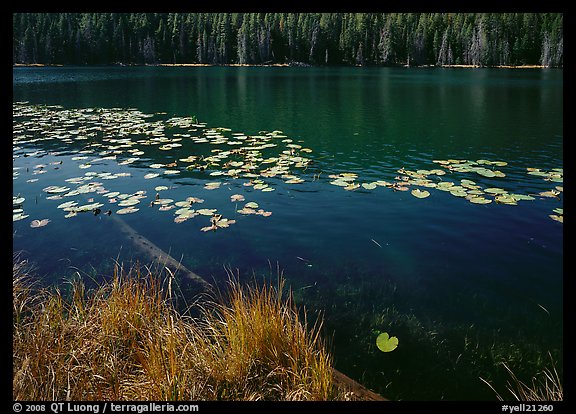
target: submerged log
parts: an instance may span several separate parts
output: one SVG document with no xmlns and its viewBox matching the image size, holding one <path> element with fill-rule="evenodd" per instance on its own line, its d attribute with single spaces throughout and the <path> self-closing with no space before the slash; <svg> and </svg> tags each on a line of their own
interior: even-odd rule
<svg viewBox="0 0 576 414">
<path fill-rule="evenodd" d="M 131 240 L 135 248 L 141 253 L 147 256 L 153 262 L 158 263 L 167 268 L 174 274 L 179 274 L 198 287 L 202 291 L 209 291 L 212 286 L 200 276 L 187 268 L 180 262 L 176 260 L 170 255 L 157 246 L 149 240 L 137 232 L 127 223 L 119 217 L 113 215 L 111 216 L 118 225 L 119 230 L 129 239 Z"/>
<path fill-rule="evenodd" d="M 181 263 L 139 233 L 121 218 L 114 215 L 110 216 L 117 224 L 120 231 L 129 239 L 133 242 L 135 248 L 141 253 L 147 256 L 153 262 L 159 263 L 170 270 L 174 274 L 179 274 L 195 284 L 202 291 L 207 292 L 211 290 L 212 285 L 197 274 L 187 268 Z M 361 384 L 337 370 L 333 368 L 333 378 L 338 388 L 348 391 L 350 400 L 375 401 L 387 401 L 387 399 L 372 391 L 365 387 Z"/>
</svg>

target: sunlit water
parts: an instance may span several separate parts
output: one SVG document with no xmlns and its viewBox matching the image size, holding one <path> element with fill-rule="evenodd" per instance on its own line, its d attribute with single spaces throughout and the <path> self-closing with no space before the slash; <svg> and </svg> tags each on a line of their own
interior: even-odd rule
<svg viewBox="0 0 576 414">
<path fill-rule="evenodd" d="M 24 210 L 29 217 L 13 223 L 13 247 L 36 265 L 38 275 L 51 284 L 77 273 L 94 276 L 112 271 L 113 261 L 133 259 L 132 247 L 108 216 L 82 213 L 68 219 L 57 206 L 66 200 L 48 200 L 45 187 L 68 185 L 65 180 L 90 172 L 129 173 L 128 177 L 99 181 L 110 191 L 129 193 L 147 191 L 136 213 L 120 216 L 134 229 L 208 280 L 226 281 L 225 266 L 237 269 L 246 280 L 255 275 L 271 277 L 282 269 L 300 304 L 305 304 L 312 316 L 320 310 L 338 369 L 393 399 L 495 399 L 494 394 L 478 377 L 506 382 L 497 362 L 503 361 L 531 368 L 538 355 L 545 359 L 549 350 L 561 363 L 563 330 L 563 225 L 548 216 L 563 206 L 562 197 L 537 196 L 563 184 L 527 174 L 529 167 L 547 171 L 563 168 L 563 72 L 552 70 L 494 70 L 319 68 L 227 68 L 81 67 L 77 68 L 13 68 L 13 101 L 61 106 L 65 109 L 104 108 L 132 108 L 146 114 L 158 114 L 149 121 L 195 116 L 209 128 L 223 127 L 249 135 L 279 130 L 295 143 L 311 149 L 309 166 L 291 171 L 306 181 L 290 185 L 279 177 L 264 179 L 276 191 L 264 192 L 243 185 L 248 179 L 232 179 L 194 170 L 145 180 L 152 163 L 167 164 L 194 153 L 196 146 L 183 140 L 183 146 L 166 151 L 140 146 L 145 154 L 132 164 L 118 165 L 128 154 L 80 169 L 81 160 L 72 160 L 86 143 L 51 141 L 21 144 L 14 151 L 13 195 L 25 197 Z M 385 187 L 347 191 L 330 183 L 329 174 L 356 173 L 360 184 L 379 180 L 394 181 L 400 168 L 411 171 L 443 168 L 435 161 L 448 159 L 505 161 L 502 178 L 455 172 L 427 177 L 436 181 L 471 179 L 483 188 L 500 187 L 511 193 L 534 195 L 536 199 L 512 205 L 493 203 L 479 205 L 435 188 L 425 188 L 431 195 L 423 199 Z M 159 211 L 157 206 L 149 207 L 159 184 L 169 187 L 161 196 L 180 201 L 191 195 L 206 200 L 201 207 L 214 208 L 237 223 L 214 233 L 200 230 L 211 223 L 205 215 L 175 224 L 173 211 Z M 375 347 L 377 330 L 399 336 L 399 348 L 385 355 Z M 237 209 L 250 200 L 273 214 L 269 217 L 238 214 Z M 102 210 L 119 209 L 97 193 L 84 196 L 106 203 Z M 46 227 L 30 228 L 32 219 L 50 219 Z M 221 180 L 221 188 L 209 191 L 204 184 Z M 245 203 L 230 202 L 232 194 L 244 194 Z M 47 173 L 33 174 L 42 163 Z M 86 155 L 97 159 L 97 151 Z"/>
</svg>

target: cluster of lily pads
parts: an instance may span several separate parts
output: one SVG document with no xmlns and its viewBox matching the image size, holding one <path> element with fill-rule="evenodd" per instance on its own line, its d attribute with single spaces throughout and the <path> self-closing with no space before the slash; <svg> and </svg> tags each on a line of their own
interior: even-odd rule
<svg viewBox="0 0 576 414">
<path fill-rule="evenodd" d="M 193 195 L 177 200 L 162 196 L 169 186 L 156 186 L 154 196 L 142 189 L 130 194 L 108 189 L 102 182 L 132 176 L 130 172 L 95 172 L 93 167 L 115 163 L 120 166 L 131 165 L 146 169 L 143 178 L 147 180 L 167 176 L 187 175 L 202 180 L 204 190 L 217 190 L 236 180 L 241 180 L 243 186 L 262 192 L 276 191 L 273 184 L 281 180 L 284 184 L 293 185 L 319 180 L 320 173 L 312 174 L 307 169 L 315 164 L 309 155 L 313 151 L 292 140 L 278 130 L 251 135 L 232 131 L 228 128 L 211 128 L 192 117 L 168 117 L 165 113 L 145 114 L 135 109 L 105 108 L 66 109 L 57 105 L 34 105 L 17 101 L 13 106 L 13 158 L 71 155 L 70 160 L 78 163 L 79 170 L 88 170 L 81 176 L 66 179 L 65 186 L 51 185 L 43 188 L 46 199 L 63 201 L 58 205 L 68 219 L 80 213 L 128 214 L 138 212 L 143 201 L 161 211 L 173 210 L 175 223 L 182 223 L 197 216 L 208 216 L 211 224 L 200 229 L 204 231 L 223 229 L 237 222 L 233 219 L 226 218 L 214 208 L 197 208 L 204 200 Z M 481 179 L 498 179 L 507 176 L 500 168 L 508 166 L 505 161 L 447 159 L 433 161 L 439 168 L 412 171 L 401 167 L 393 180 L 361 181 L 356 173 L 346 172 L 328 175 L 329 183 L 349 191 L 360 189 L 368 191 L 383 187 L 398 191 L 409 191 L 416 198 L 429 198 L 432 189 L 463 198 L 474 204 L 495 203 L 509 205 L 544 197 L 561 198 L 564 171 L 560 168 L 545 171 L 528 167 L 526 173 L 552 183 L 549 190 L 532 194 L 511 193 L 501 187 L 483 186 L 468 178 L 454 179 L 459 174 L 475 174 Z M 254 201 L 246 201 L 242 194 L 235 194 L 230 197 L 237 214 L 270 216 L 272 212 L 264 210 Z M 60 168 L 65 157 L 47 164 L 36 164 L 28 174 L 35 176 Z M 25 198 L 19 195 L 13 196 L 13 221 L 29 218 L 23 208 Z M 549 217 L 563 223 L 563 208 L 555 208 Z M 161 155 L 177 148 L 178 154 L 191 150 L 187 155 L 172 157 Z M 40 227 L 49 223 L 49 219 L 31 221 L 31 227 Z M 14 167 L 13 178 L 18 179 L 23 167 Z M 149 162 L 159 158 L 170 158 L 167 162 Z M 31 177 L 26 182 L 35 182 L 39 178 Z M 43 142 L 43 149 L 38 149 L 38 142 Z"/>
<path fill-rule="evenodd" d="M 508 165 L 506 161 L 493 161 L 481 159 L 476 161 L 453 159 L 446 160 L 433 160 L 433 162 L 439 164 L 441 168 L 428 170 L 421 169 L 413 171 L 402 168 L 397 170 L 398 174 L 393 181 L 380 180 L 358 183 L 358 175 L 354 173 L 343 173 L 330 175 L 330 184 L 342 187 L 346 190 L 351 191 L 361 188 L 368 190 L 373 190 L 378 187 L 386 187 L 398 191 L 410 191 L 410 187 L 421 187 L 430 188 L 463 198 L 474 204 L 488 204 L 494 202 L 498 204 L 516 205 L 521 201 L 529 201 L 538 198 L 555 198 L 560 200 L 560 196 L 563 192 L 563 186 L 555 185 L 552 189 L 531 194 L 510 193 L 505 188 L 484 186 L 472 180 L 465 178 L 458 180 L 441 178 L 450 173 L 474 173 L 487 178 L 503 178 L 507 175 L 494 167 L 504 167 Z M 527 174 L 541 177 L 544 181 L 552 183 L 563 183 L 563 168 L 555 168 L 547 172 L 536 168 L 526 168 Z M 417 198 L 426 198 L 431 195 L 430 191 L 414 188 L 410 193 Z M 550 216 L 554 220 L 563 223 L 563 208 L 555 208 Z"/>
<path fill-rule="evenodd" d="M 24 102 L 13 103 L 13 157 L 42 157 L 46 155 L 60 155 L 63 151 L 30 150 L 28 145 L 44 141 L 47 147 L 53 142 L 58 150 L 65 144 L 67 154 L 74 153 L 70 160 L 79 162 L 78 169 L 89 169 L 105 162 L 115 162 L 119 165 L 135 165 L 142 167 L 147 160 L 146 156 L 151 147 L 161 151 L 167 151 L 187 145 L 193 149 L 195 153 L 164 163 L 157 162 L 146 165 L 151 170 L 142 177 L 147 179 L 190 172 L 202 178 L 222 177 L 225 181 L 211 181 L 204 184 L 204 190 L 217 190 L 229 180 L 245 179 L 243 186 L 264 192 L 270 192 L 276 189 L 263 179 L 276 177 L 291 185 L 305 181 L 293 173 L 295 169 L 305 169 L 312 160 L 302 155 L 313 151 L 295 143 L 280 131 L 260 131 L 256 136 L 233 132 L 227 128 L 209 128 L 192 117 L 174 117 L 163 120 L 149 120 L 166 114 L 145 114 L 135 109 L 105 108 L 67 109 L 57 105 L 30 105 Z M 94 193 L 102 196 L 104 203 L 91 201 L 80 205 L 76 200 L 62 202 L 58 207 L 67 213 L 66 218 L 85 212 L 101 213 L 102 209 L 113 204 L 120 208 L 115 210 L 115 214 L 127 214 L 139 211 L 138 205 L 148 197 L 143 189 L 128 195 L 105 188 L 100 180 L 110 180 L 122 177 L 130 177 L 131 173 L 116 173 L 87 171 L 83 176 L 67 179 L 67 186 L 48 186 L 42 190 L 47 193 L 46 199 L 64 200 L 81 194 Z M 169 188 L 165 186 L 156 186 L 156 195 L 149 205 L 158 206 L 160 211 L 175 209 L 174 222 L 180 223 L 199 215 L 209 216 L 211 225 L 201 230 L 226 228 L 236 221 L 225 218 L 214 209 L 205 208 L 193 209 L 192 205 L 203 203 L 202 199 L 191 196 L 179 201 L 160 196 L 160 192 Z M 273 213 L 260 208 L 256 202 L 252 201 L 237 209 L 238 214 L 269 216 Z M 24 197 L 14 197 L 14 222 L 28 217 L 22 208 Z M 44 174 L 54 164 L 57 169 L 62 161 L 48 165 L 38 164 L 31 170 L 31 175 Z M 236 193 L 231 201 L 235 202 L 244 201 L 244 196 Z M 14 167 L 14 180 L 19 177 L 21 167 Z M 39 178 L 31 178 L 26 182 L 35 182 Z M 79 185 L 73 190 L 68 184 Z"/>
</svg>

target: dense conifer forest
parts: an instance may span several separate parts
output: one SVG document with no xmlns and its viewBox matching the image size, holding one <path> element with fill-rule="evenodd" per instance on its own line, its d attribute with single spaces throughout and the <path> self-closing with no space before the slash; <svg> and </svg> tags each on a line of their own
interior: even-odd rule
<svg viewBox="0 0 576 414">
<path fill-rule="evenodd" d="M 472 65 L 476 66 L 537 65 L 548 67 L 563 67 L 563 14 L 559 13 L 14 13 L 13 18 L 13 64 L 176 64 L 183 63 L 230 64 L 388 65 Z"/>
</svg>

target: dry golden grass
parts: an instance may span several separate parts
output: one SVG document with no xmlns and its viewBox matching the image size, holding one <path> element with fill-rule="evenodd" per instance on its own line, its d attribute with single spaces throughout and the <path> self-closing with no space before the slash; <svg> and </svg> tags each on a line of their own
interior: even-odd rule
<svg viewBox="0 0 576 414">
<path fill-rule="evenodd" d="M 507 390 L 513 398 L 519 401 L 563 401 L 563 388 L 562 381 L 558 372 L 554 360 L 549 353 L 551 363 L 550 367 L 545 368 L 536 375 L 531 378 L 531 383 L 527 384 L 518 378 L 508 365 L 501 363 L 509 375 L 510 379 L 507 384 Z M 493 390 L 500 401 L 509 400 L 511 398 L 503 398 L 497 390 L 489 383 L 485 379 L 479 378 L 484 382 Z"/>
<path fill-rule="evenodd" d="M 81 281 L 72 282 L 67 295 L 58 290 L 32 291 L 24 264 L 15 260 L 13 283 L 13 399 L 18 400 L 324 400 L 344 398 L 344 390 L 339 390 L 333 383 L 331 358 L 319 336 L 318 324 L 309 329 L 305 320 L 301 320 L 290 296 L 283 298 L 283 281 L 279 281 L 278 287 L 258 286 L 241 287 L 239 281 L 231 279 L 227 294 L 202 304 L 200 317 L 183 316 L 170 303 L 171 292 L 149 270 L 145 276 L 137 270 L 126 271 L 117 267 L 111 281 L 89 292 Z"/>
</svg>

